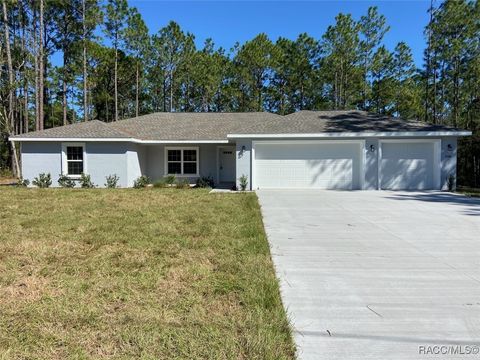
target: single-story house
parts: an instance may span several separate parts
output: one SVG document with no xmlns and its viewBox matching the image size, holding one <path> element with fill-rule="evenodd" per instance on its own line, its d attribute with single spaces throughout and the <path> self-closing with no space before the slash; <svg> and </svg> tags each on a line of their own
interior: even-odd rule
<svg viewBox="0 0 480 360">
<path fill-rule="evenodd" d="M 457 137 L 472 135 L 471 132 L 445 126 L 408 121 L 356 111 L 300 111 L 289 115 L 282 116 L 266 112 L 236 113 L 157 113 L 109 123 L 94 121 L 85 122 L 12 136 L 10 140 L 20 143 L 22 173 L 24 178 L 31 180 L 40 173 L 51 173 L 55 185 L 61 173 L 76 179 L 83 173 L 88 173 L 95 184 L 103 186 L 106 176 L 114 174 L 120 177 L 119 186 L 131 187 L 138 176 L 145 175 L 154 181 L 170 173 L 193 182 L 199 177 L 212 177 L 217 185 L 238 183 L 242 175 L 248 177 L 248 189 L 265 189 L 302 188 L 364 190 L 383 189 L 400 190 L 448 189 L 448 181 L 456 177 Z"/>
</svg>

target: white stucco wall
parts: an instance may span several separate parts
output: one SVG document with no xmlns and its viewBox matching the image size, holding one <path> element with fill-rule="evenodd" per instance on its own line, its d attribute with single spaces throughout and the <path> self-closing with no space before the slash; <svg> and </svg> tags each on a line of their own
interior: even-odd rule
<svg viewBox="0 0 480 360">
<path fill-rule="evenodd" d="M 105 176 L 116 174 L 119 178 L 119 186 L 124 187 L 128 186 L 127 177 L 127 166 L 126 159 L 127 143 L 107 143 L 89 142 L 85 143 L 86 156 L 84 165 L 85 167 L 85 173 L 90 175 L 93 183 L 99 187 L 103 187 L 106 181 Z M 41 173 L 50 173 L 52 180 L 52 187 L 57 187 L 59 175 L 62 173 L 62 142 L 23 142 L 21 148 L 21 158 L 23 178 L 31 181 Z"/>
<path fill-rule="evenodd" d="M 85 143 L 86 151 L 85 172 L 90 174 L 93 182 L 100 187 L 104 186 L 106 176 L 114 174 L 119 176 L 119 186 L 128 187 L 132 186 L 135 179 L 142 175 L 146 175 L 155 181 L 165 176 L 165 146 L 172 147 L 183 145 L 144 145 L 118 142 L 105 143 L 89 142 Z M 62 142 L 23 142 L 21 146 L 21 162 L 23 178 L 31 181 L 41 173 L 50 173 L 52 177 L 52 186 L 58 186 L 58 177 L 62 170 Z M 457 139 L 453 137 L 442 137 L 441 145 L 440 184 L 443 190 L 448 189 L 447 180 L 451 174 L 456 180 L 457 150 Z M 379 139 L 375 138 L 365 138 L 365 158 L 364 189 L 373 190 L 378 188 L 378 161 Z M 252 139 L 237 139 L 236 144 L 236 171 L 237 187 L 241 175 L 246 175 L 248 179 L 248 188 L 251 189 L 252 179 Z M 217 177 L 217 160 L 219 144 L 191 144 L 187 146 L 199 146 L 199 170 L 200 176 L 211 176 L 215 181 Z M 375 151 L 370 151 L 370 145 L 374 145 Z M 191 176 L 190 181 L 195 182 L 196 178 Z"/>
<path fill-rule="evenodd" d="M 251 186 L 252 182 L 251 180 L 252 172 L 251 164 L 252 152 L 252 143 L 251 139 L 237 139 L 236 144 L 236 183 L 237 187 L 240 187 L 239 178 L 243 175 L 247 176 L 248 180 L 248 184 L 247 189 L 252 190 Z"/>
<path fill-rule="evenodd" d="M 217 148 L 221 145 L 213 144 L 190 144 L 186 145 L 178 144 L 170 144 L 166 145 L 146 145 L 145 148 L 146 153 L 145 172 L 150 179 L 154 182 L 164 177 L 166 173 L 165 158 L 165 147 L 199 147 L 199 175 L 202 176 L 211 177 L 216 181 L 217 173 Z M 196 181 L 197 177 L 186 177 L 192 183 Z"/>
<path fill-rule="evenodd" d="M 448 177 L 451 175 L 455 178 L 455 186 L 456 188 L 457 170 L 457 138 L 453 137 L 442 137 L 441 152 L 441 159 L 442 165 L 440 181 L 441 182 L 442 190 L 448 190 Z M 452 145 L 451 146 L 450 150 L 448 145 Z"/>
<path fill-rule="evenodd" d="M 50 173 L 52 180 L 52 186 L 58 186 L 58 177 L 62 170 L 62 165 L 61 144 L 56 142 L 25 142 L 21 144 L 21 160 L 22 174 L 23 178 L 29 180 L 30 182 L 41 173 Z"/>
<path fill-rule="evenodd" d="M 147 150 L 146 146 L 137 144 L 128 144 L 126 155 L 126 159 L 127 183 L 127 187 L 132 187 L 136 179 L 137 179 L 141 176 L 146 174 L 147 160 Z"/>
<path fill-rule="evenodd" d="M 106 143 L 92 142 L 90 143 L 86 143 L 86 167 L 85 172 L 91 176 L 91 179 L 94 184 L 99 187 L 104 187 L 106 180 L 106 176 L 116 174 L 119 178 L 118 186 L 125 187 L 129 186 L 128 182 L 126 162 L 125 162 L 128 143 Z"/>
</svg>

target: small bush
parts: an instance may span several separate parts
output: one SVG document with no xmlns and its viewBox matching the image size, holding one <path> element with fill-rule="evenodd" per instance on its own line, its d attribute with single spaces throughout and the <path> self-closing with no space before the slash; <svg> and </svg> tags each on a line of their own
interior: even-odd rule
<svg viewBox="0 0 480 360">
<path fill-rule="evenodd" d="M 71 188 L 75 187 L 75 181 L 70 178 L 66 175 L 62 174 L 59 175 L 58 183 L 60 187 L 65 188 Z"/>
<path fill-rule="evenodd" d="M 196 187 L 201 188 L 213 188 L 214 186 L 214 181 L 212 177 L 201 177 L 197 179 L 196 183 Z"/>
<path fill-rule="evenodd" d="M 28 187 L 30 183 L 31 182 L 27 179 L 19 178 L 16 184 L 17 187 Z"/>
<path fill-rule="evenodd" d="M 239 179 L 240 190 L 242 191 L 246 191 L 248 184 L 248 178 L 247 176 L 243 174 Z"/>
<path fill-rule="evenodd" d="M 95 188 L 95 186 L 91 180 L 91 179 L 90 175 L 82 173 L 80 179 L 80 184 L 81 188 Z"/>
<path fill-rule="evenodd" d="M 164 178 L 161 179 L 157 181 L 153 184 L 153 187 L 158 188 L 164 188 L 169 187 L 169 183 L 168 185 Z"/>
<path fill-rule="evenodd" d="M 450 174 L 447 178 L 447 183 L 448 191 L 453 191 L 455 187 L 455 176 L 452 174 Z"/>
<path fill-rule="evenodd" d="M 139 177 L 134 181 L 133 188 L 139 189 L 140 188 L 145 188 L 150 182 L 150 181 L 149 177 L 143 175 Z"/>
<path fill-rule="evenodd" d="M 166 184 L 167 184 L 171 185 L 175 183 L 176 179 L 175 175 L 168 175 L 163 178 Z"/>
<path fill-rule="evenodd" d="M 117 188 L 119 179 L 119 177 L 115 174 L 107 176 L 106 177 L 106 183 L 104 184 L 106 188 Z"/>
<path fill-rule="evenodd" d="M 12 178 L 13 177 L 13 173 L 12 173 L 11 169 L 7 168 L 0 168 L 0 177 L 8 178 Z"/>
<path fill-rule="evenodd" d="M 176 183 L 176 188 L 179 189 L 183 189 L 190 188 L 190 184 L 188 180 L 189 179 L 178 179 Z"/>
<path fill-rule="evenodd" d="M 50 173 L 44 174 L 46 173 L 40 173 L 38 177 L 35 177 L 33 181 L 32 182 L 33 185 L 38 187 L 39 188 L 48 188 L 51 186 L 52 182 Z"/>
</svg>

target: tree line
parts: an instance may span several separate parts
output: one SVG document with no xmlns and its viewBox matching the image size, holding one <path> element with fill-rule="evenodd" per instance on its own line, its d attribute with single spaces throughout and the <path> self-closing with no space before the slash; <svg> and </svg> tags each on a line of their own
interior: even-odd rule
<svg viewBox="0 0 480 360">
<path fill-rule="evenodd" d="M 358 109 L 388 115 L 466 128 L 478 132 L 480 111 L 480 1 L 447 0 L 436 5 L 432 2 L 424 34 L 427 44 L 422 68 L 416 68 L 409 45 L 401 41 L 391 50 L 382 42 L 389 29 L 387 19 L 374 6 L 358 19 L 340 12 L 319 40 L 304 33 L 292 40 L 283 37 L 273 40 L 263 33 L 242 44 L 237 43 L 230 49 L 219 48 L 210 38 L 198 49 L 194 36 L 172 21 L 158 31 L 148 28 L 137 9 L 123 0 L 2 0 L 0 55 L 1 76 L 0 99 L 0 167 L 18 166 L 17 151 L 7 141 L 8 136 L 76 122 L 97 119 L 109 122 L 158 111 L 171 112 L 268 111 L 285 114 L 300 110 Z M 480 170 L 478 142 L 470 140 L 465 157 L 476 154 L 464 168 L 466 175 Z"/>
</svg>

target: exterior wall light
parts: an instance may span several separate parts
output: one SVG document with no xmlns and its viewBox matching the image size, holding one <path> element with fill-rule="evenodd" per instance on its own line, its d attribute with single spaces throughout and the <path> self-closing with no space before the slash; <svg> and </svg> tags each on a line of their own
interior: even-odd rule
<svg viewBox="0 0 480 360">
<path fill-rule="evenodd" d="M 447 145 L 447 150 L 450 151 L 454 150 L 453 149 L 453 146 L 450 144 Z"/>
<path fill-rule="evenodd" d="M 372 145 L 371 144 L 369 148 L 371 152 L 375 152 L 376 148 L 373 144 Z"/>
<path fill-rule="evenodd" d="M 241 148 L 240 152 L 239 153 L 239 158 L 243 157 L 245 150 L 246 152 L 246 147 L 244 144 Z"/>
</svg>

